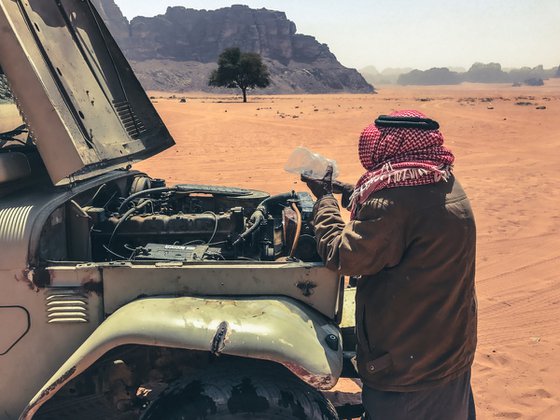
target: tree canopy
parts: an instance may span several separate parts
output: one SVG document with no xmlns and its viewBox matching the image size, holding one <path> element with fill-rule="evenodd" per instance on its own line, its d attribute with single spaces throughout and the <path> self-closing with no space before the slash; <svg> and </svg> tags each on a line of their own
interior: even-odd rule
<svg viewBox="0 0 560 420">
<path fill-rule="evenodd" d="M 243 96 L 243 102 L 247 102 L 247 88 L 265 88 L 270 85 L 270 74 L 260 55 L 256 53 L 251 53 L 241 52 L 239 48 L 234 47 L 225 49 L 220 55 L 218 59 L 218 68 L 211 73 L 208 84 L 211 86 L 233 88 L 237 88 L 241 89 Z"/>
</svg>

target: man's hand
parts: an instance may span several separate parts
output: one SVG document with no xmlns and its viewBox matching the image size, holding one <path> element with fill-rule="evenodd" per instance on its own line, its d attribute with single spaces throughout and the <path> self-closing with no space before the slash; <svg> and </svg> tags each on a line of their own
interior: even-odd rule
<svg viewBox="0 0 560 420">
<path fill-rule="evenodd" d="M 342 194 L 349 191 L 353 191 L 354 190 L 354 186 L 355 185 L 336 180 L 333 180 L 332 183 L 333 188 L 333 193 L 338 194 Z"/>
<path fill-rule="evenodd" d="M 350 204 L 350 198 L 354 191 L 354 184 L 345 183 L 340 181 L 335 180 L 332 182 L 333 188 L 333 193 L 342 195 L 341 202 L 343 207 L 347 208 Z"/>
<path fill-rule="evenodd" d="M 301 180 L 306 183 L 308 187 L 316 198 L 319 199 L 326 195 L 332 194 L 333 190 L 333 186 L 332 177 L 333 169 L 332 165 L 329 165 L 326 172 L 325 176 L 321 179 L 311 178 L 303 174 L 301 176 Z"/>
</svg>

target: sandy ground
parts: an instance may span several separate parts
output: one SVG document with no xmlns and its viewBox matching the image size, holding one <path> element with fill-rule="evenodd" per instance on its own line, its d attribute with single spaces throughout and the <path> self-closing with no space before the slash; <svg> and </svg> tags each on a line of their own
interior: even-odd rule
<svg viewBox="0 0 560 420">
<path fill-rule="evenodd" d="M 448 145 L 456 155 L 456 173 L 470 196 L 477 217 L 478 233 L 477 283 L 479 302 L 479 346 L 473 374 L 473 384 L 479 418 L 560 419 L 560 245 L 558 234 L 560 223 L 560 79 L 541 87 L 514 87 L 503 85 L 464 85 L 449 87 L 381 87 L 377 95 L 250 96 L 250 103 L 244 105 L 234 96 L 188 95 L 186 103 L 154 91 L 156 106 L 177 142 L 177 146 L 135 167 L 171 183 L 178 182 L 217 184 L 257 188 L 274 193 L 305 188 L 294 175 L 284 172 L 283 167 L 290 153 L 296 146 L 303 145 L 337 160 L 343 180 L 354 182 L 362 173 L 356 151 L 359 132 L 378 115 L 398 109 L 419 109 L 440 122 Z M 0 107 L 4 123 L 11 113 Z M 6 128 L 16 126 L 11 120 Z"/>
<path fill-rule="evenodd" d="M 419 109 L 440 122 L 448 145 L 456 155 L 456 173 L 470 196 L 477 217 L 478 233 L 477 286 L 479 301 L 479 346 L 473 374 L 473 383 L 479 418 L 560 419 L 560 245 L 558 234 L 560 223 L 560 79 L 541 87 L 514 87 L 503 85 L 465 85 L 445 87 L 381 87 L 377 95 L 250 96 L 248 104 L 237 103 L 238 98 L 198 95 L 188 96 L 185 104 L 160 93 L 153 93 L 157 108 L 176 140 L 178 146 L 137 166 L 155 176 L 178 182 L 232 185 L 262 189 L 275 193 L 304 187 L 295 176 L 284 172 L 283 167 L 293 147 L 303 145 L 337 160 L 343 180 L 354 182 L 362 172 L 356 150 L 359 132 L 379 114 L 398 109 Z"/>
</svg>

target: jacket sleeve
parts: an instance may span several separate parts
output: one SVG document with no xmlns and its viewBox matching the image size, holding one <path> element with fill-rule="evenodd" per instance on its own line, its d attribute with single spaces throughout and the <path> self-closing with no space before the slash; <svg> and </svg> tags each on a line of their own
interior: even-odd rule
<svg viewBox="0 0 560 420">
<path fill-rule="evenodd" d="M 352 195 L 354 191 L 354 185 L 352 184 L 347 183 L 338 181 L 333 181 L 333 186 L 336 183 L 341 194 L 341 203 L 344 208 L 348 208 L 350 204 L 350 200 Z"/>
<path fill-rule="evenodd" d="M 393 267 L 399 263 L 406 248 L 404 233 L 404 220 L 392 203 L 383 200 L 378 203 L 366 203 L 359 213 L 359 220 L 354 220 L 345 225 L 341 216 L 338 203 L 334 197 L 326 196 L 316 203 L 314 211 L 314 222 L 319 254 L 328 268 L 339 271 L 343 275 L 373 275 L 386 268 Z"/>
</svg>

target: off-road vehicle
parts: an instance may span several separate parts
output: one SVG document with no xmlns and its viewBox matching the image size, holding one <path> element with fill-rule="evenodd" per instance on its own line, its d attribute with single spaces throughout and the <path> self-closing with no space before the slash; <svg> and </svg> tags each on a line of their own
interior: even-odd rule
<svg viewBox="0 0 560 420">
<path fill-rule="evenodd" d="M 337 419 L 336 410 L 320 391 L 334 387 L 343 370 L 343 344 L 339 325 L 343 302 L 343 280 L 320 262 L 310 221 L 313 203 L 309 194 L 290 192 L 275 196 L 247 189 L 185 184 L 172 186 L 129 168 L 131 164 L 173 146 L 172 139 L 118 47 L 89 0 L 0 0 L 0 65 L 8 79 L 25 126 L 0 136 L 0 419 L 274 419 Z"/>
</svg>

